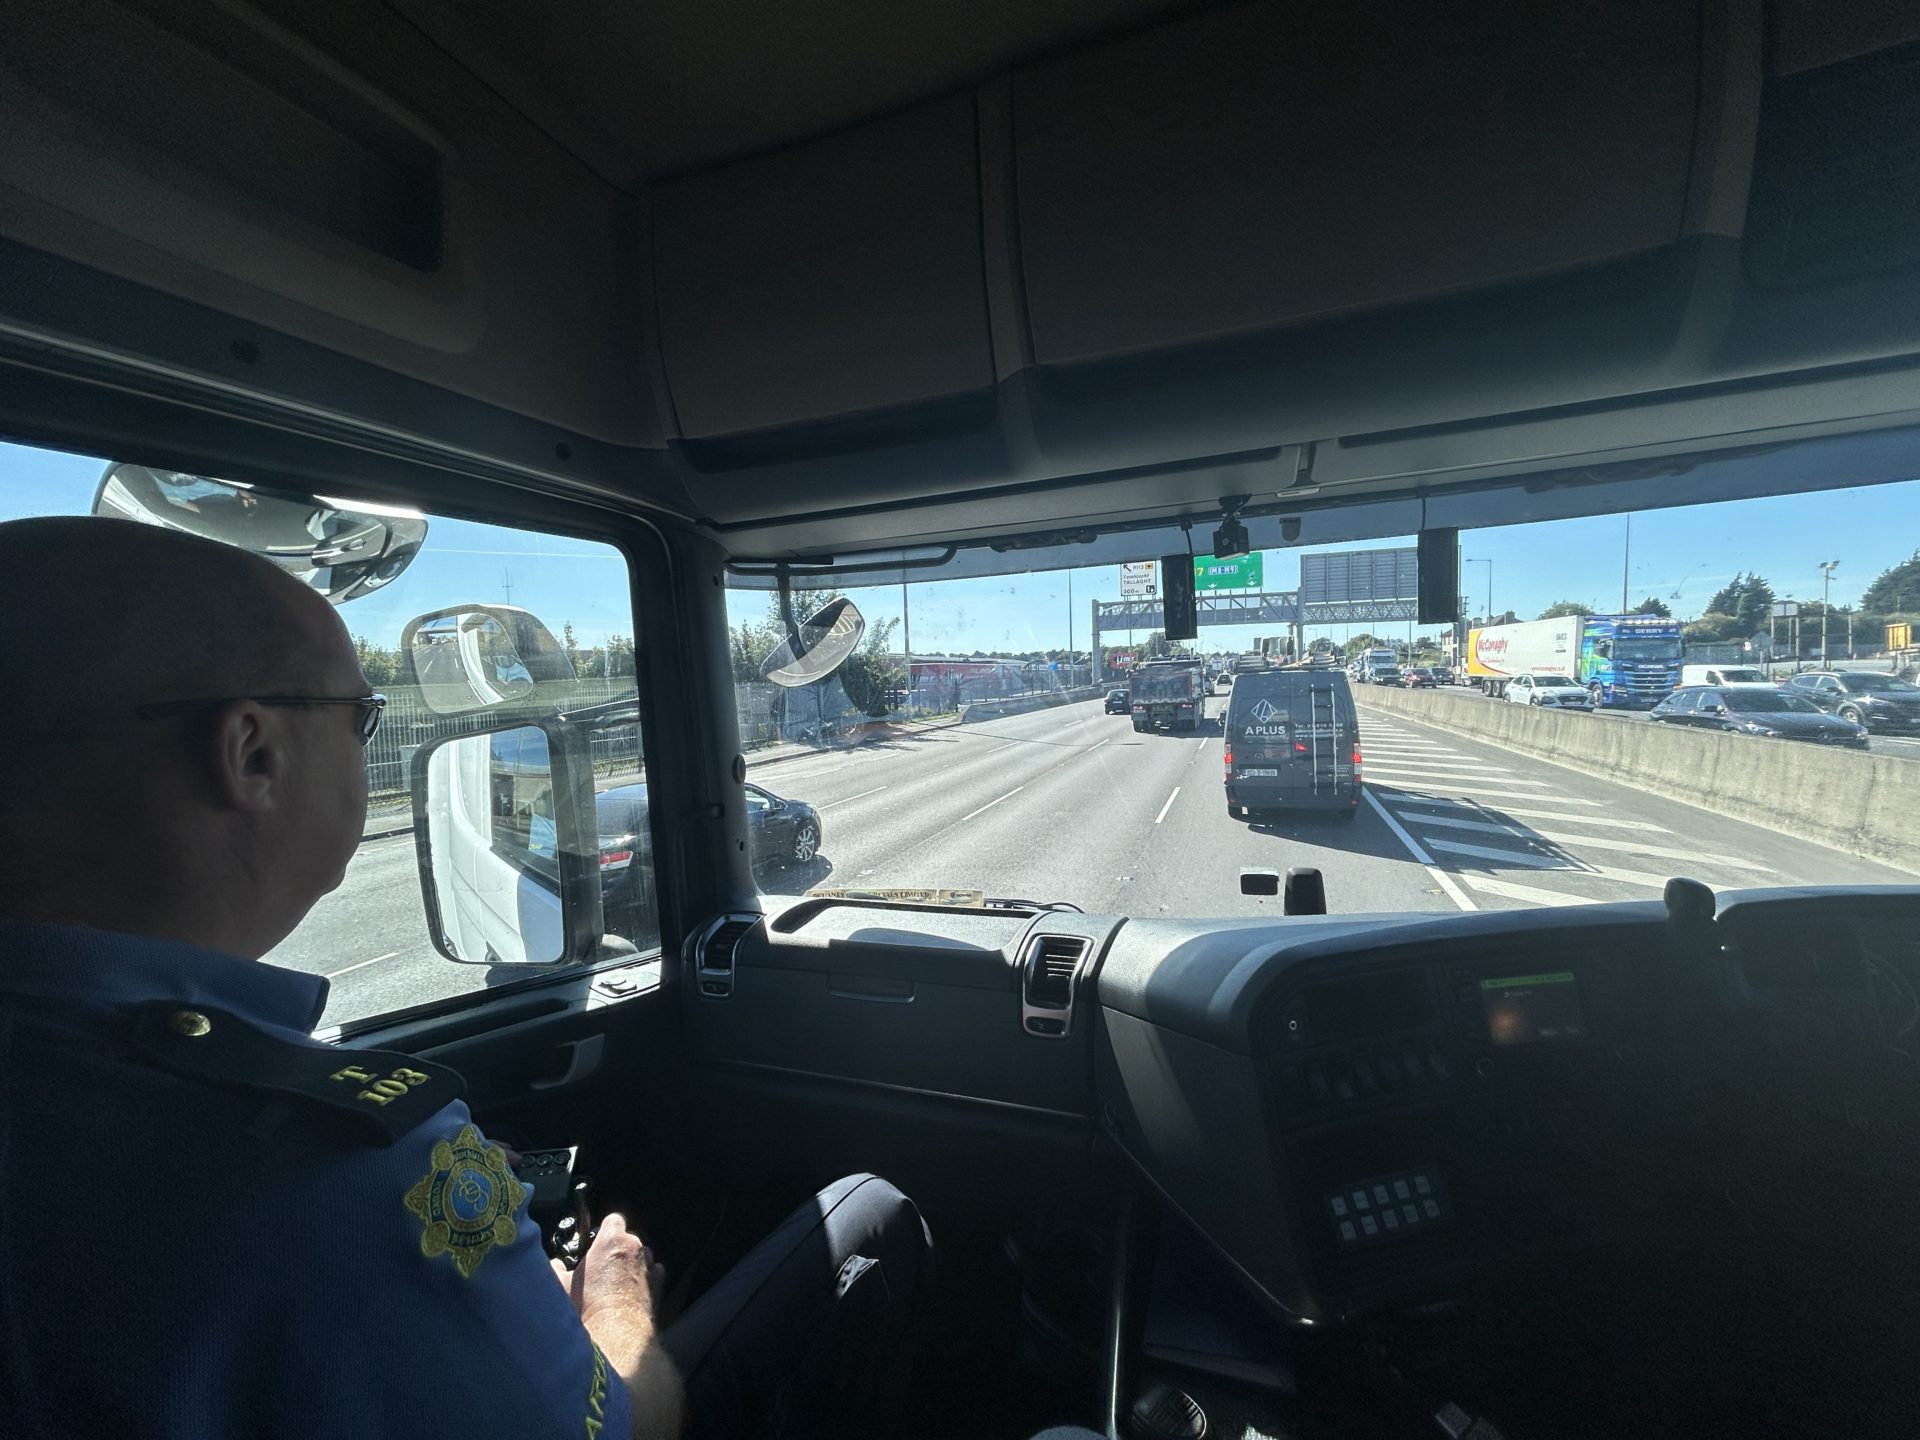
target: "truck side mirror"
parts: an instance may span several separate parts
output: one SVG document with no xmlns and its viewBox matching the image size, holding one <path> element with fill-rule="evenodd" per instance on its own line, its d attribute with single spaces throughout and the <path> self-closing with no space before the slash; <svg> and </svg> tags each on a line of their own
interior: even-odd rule
<svg viewBox="0 0 1920 1440">
<path fill-rule="evenodd" d="M 402 630 L 402 646 L 410 682 L 418 687 L 422 701 L 437 714 L 457 715 L 490 710 L 522 713 L 555 709 L 570 701 L 578 686 L 572 658 L 537 616 L 517 607 L 474 604 L 433 611 L 410 620 Z"/>
<path fill-rule="evenodd" d="M 602 925 L 592 771 L 583 731 L 560 722 L 523 723 L 440 738 L 421 747 L 413 757 L 411 775 L 417 859 L 429 932 L 437 951 L 456 962 L 492 965 L 547 965 L 591 957 Z"/>
</svg>

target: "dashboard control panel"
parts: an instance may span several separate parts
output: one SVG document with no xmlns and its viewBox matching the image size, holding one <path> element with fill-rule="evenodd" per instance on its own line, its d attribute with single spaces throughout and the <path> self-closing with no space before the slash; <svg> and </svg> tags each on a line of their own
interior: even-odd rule
<svg viewBox="0 0 1920 1440">
<path fill-rule="evenodd" d="M 1273 1075 L 1283 1112 L 1304 1117 L 1399 1097 L 1408 1098 L 1434 1093 L 1454 1079 L 1455 1065 L 1444 1029 L 1438 1023 L 1429 967 L 1394 970 L 1318 982 L 1283 1004 L 1269 1028 Z"/>
<path fill-rule="evenodd" d="M 1327 1225 L 1339 1249 L 1346 1250 L 1426 1232 L 1452 1218 L 1452 1205 L 1436 1166 L 1422 1167 L 1343 1184 L 1326 1191 L 1323 1197 Z"/>
</svg>

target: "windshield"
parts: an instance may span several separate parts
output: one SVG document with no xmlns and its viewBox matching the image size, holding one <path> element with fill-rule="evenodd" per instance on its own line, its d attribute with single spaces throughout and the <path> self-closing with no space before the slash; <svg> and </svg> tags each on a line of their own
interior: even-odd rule
<svg viewBox="0 0 1920 1440">
<path fill-rule="evenodd" d="M 1024 570 L 965 580 L 913 568 L 844 590 L 869 621 L 851 673 L 799 692 L 779 692 L 758 679 L 757 658 L 770 642 L 771 590 L 730 581 L 740 733 L 750 779 L 818 812 L 818 852 L 759 868 L 762 890 L 791 897 L 817 887 L 934 887 L 1069 903 L 1102 913 L 1198 918 L 1274 912 L 1274 902 L 1238 893 L 1241 867 L 1319 867 L 1334 912 L 1445 912 L 1656 898 L 1671 875 L 1693 874 L 1718 890 L 1795 883 L 1911 883 L 1905 871 L 1814 842 L 1770 790 L 1737 815 L 1705 793 L 1687 801 L 1647 775 L 1702 768 L 1701 745 L 1727 747 L 1721 775 L 1747 774 L 1763 741 L 1735 730 L 1644 723 L 1689 667 L 1784 677 L 1828 663 L 1888 683 L 1902 663 L 1883 643 L 1920 585 L 1913 534 L 1885 517 L 1920 514 L 1920 482 L 1637 512 L 1620 515 L 1466 531 L 1460 535 L 1460 626 L 1419 623 L 1411 595 L 1326 591 L 1326 575 L 1363 572 L 1350 558 L 1411 547 L 1414 536 L 1262 552 L 1244 589 L 1199 590 L 1197 635 L 1165 639 L 1159 593 L 1123 594 L 1120 565 Z M 1332 733 L 1301 733 L 1309 686 L 1254 683 L 1243 668 L 1265 651 L 1280 668 L 1290 654 L 1323 653 L 1340 668 L 1299 673 L 1340 678 L 1341 714 L 1357 722 L 1361 760 L 1357 805 L 1330 766 Z M 1767 765 L 1857 767 L 1863 785 L 1877 763 L 1920 764 L 1920 736 L 1881 723 L 1859 751 L 1785 747 Z M 1676 638 L 1613 633 L 1612 652 L 1581 644 L 1595 621 L 1629 615 L 1673 620 Z M 1286 747 L 1240 741 L 1224 718 L 1264 702 L 1285 719 Z M 1536 682 L 1517 693 L 1584 701 L 1566 714 L 1485 702 L 1520 674 Z M 1806 698 L 1723 693 L 1732 714 L 1810 713 Z M 1456 683 L 1415 689 L 1372 683 L 1377 676 L 1447 667 Z M 1197 695 L 1196 718 L 1140 713 L 1144 695 Z M 1148 662 L 1176 654 L 1200 659 L 1199 681 Z M 1518 748 L 1536 729 L 1576 755 Z M 1132 678 L 1129 705 L 1106 714 L 1105 696 Z M 1236 688 L 1210 686 L 1204 675 L 1239 666 Z M 1475 655 L 1467 639 L 1476 630 L 1506 646 Z M 1620 670 L 1617 663 L 1669 660 L 1666 672 Z M 1842 557 L 1829 579 L 1817 562 Z"/>
<path fill-rule="evenodd" d="M 1619 659 L 1640 662 L 1665 661 L 1679 661 L 1683 654 L 1683 643 L 1679 636 L 1665 637 L 1622 635 L 1614 642 L 1614 653 Z"/>
<path fill-rule="evenodd" d="M 1877 693 L 1920 693 L 1920 688 L 1904 680 L 1888 674 L 1873 674 L 1848 672 L 1841 677 L 1851 688 Z"/>
<path fill-rule="evenodd" d="M 1818 707 L 1804 697 L 1777 691 L 1768 692 L 1735 690 L 1726 690 L 1718 693 L 1728 711 L 1743 713 L 1821 713 Z"/>
</svg>

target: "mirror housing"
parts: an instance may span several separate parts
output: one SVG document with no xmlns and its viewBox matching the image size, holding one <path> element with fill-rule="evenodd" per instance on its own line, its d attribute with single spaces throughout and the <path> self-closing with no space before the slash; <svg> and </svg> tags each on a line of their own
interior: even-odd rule
<svg viewBox="0 0 1920 1440">
<path fill-rule="evenodd" d="M 791 609 L 783 597 L 783 606 L 788 616 L 789 638 L 773 650 L 760 667 L 763 678 L 785 688 L 796 688 L 825 679 L 841 666 L 858 645 L 864 633 L 865 621 L 857 607 L 845 597 L 835 598 L 798 626 L 792 626 Z"/>
<path fill-rule="evenodd" d="M 523 721 L 431 740 L 413 756 L 411 778 L 417 860 L 429 933 L 439 954 L 455 962 L 494 965 L 550 965 L 593 958 L 603 925 L 592 768 L 585 729 L 556 720 Z"/>
<path fill-rule="evenodd" d="M 227 544 L 267 559 L 338 606 L 389 584 L 411 564 L 424 542 L 429 525 L 417 512 L 391 507 L 361 505 L 204 476 L 123 463 L 108 466 L 91 507 L 95 516 L 155 525 Z"/>
<path fill-rule="evenodd" d="M 432 611 L 408 621 L 400 641 L 411 684 L 418 686 L 424 704 L 442 715 L 465 715 L 484 710 L 517 715 L 549 713 L 563 707 L 578 687 L 573 660 L 537 615 L 515 606 L 473 604 Z"/>
</svg>

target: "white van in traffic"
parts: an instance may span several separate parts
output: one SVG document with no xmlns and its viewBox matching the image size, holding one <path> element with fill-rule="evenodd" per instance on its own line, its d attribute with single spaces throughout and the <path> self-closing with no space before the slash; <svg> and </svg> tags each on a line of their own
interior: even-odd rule
<svg viewBox="0 0 1920 1440">
<path fill-rule="evenodd" d="M 1711 665 L 1696 664 L 1682 666 L 1680 686 L 1708 685 L 1717 686 L 1752 684 L 1773 685 L 1765 670 L 1758 667 L 1745 665 Z"/>
</svg>

